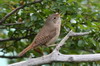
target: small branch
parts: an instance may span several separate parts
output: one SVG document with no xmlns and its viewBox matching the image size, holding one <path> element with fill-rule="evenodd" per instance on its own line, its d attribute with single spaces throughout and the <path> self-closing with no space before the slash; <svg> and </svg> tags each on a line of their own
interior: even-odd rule
<svg viewBox="0 0 100 66">
<path fill-rule="evenodd" d="M 34 0 L 36 1 L 23 5 L 22 5 L 19 7 L 15 9 L 9 13 L 4 17 L 0 20 L 0 24 L 1 24 L 10 16 L 20 9 L 24 8 L 25 6 L 32 5 L 33 4 L 42 2 L 42 0 Z"/>
<path fill-rule="evenodd" d="M 70 36 L 81 36 L 89 34 L 91 32 L 84 32 L 76 33 L 72 31 L 71 30 Z"/>
<path fill-rule="evenodd" d="M 26 24 L 22 22 L 18 22 L 20 23 L 15 23 L 3 24 L 3 26 L 8 26 L 15 25 Z"/>
<path fill-rule="evenodd" d="M 77 33 L 76 33 L 71 30 L 60 42 L 58 45 L 57 43 L 58 47 L 57 45 L 54 51 L 57 51 L 55 50 L 59 51 L 60 47 L 64 45 L 65 41 L 71 36 L 80 36 L 89 34 L 90 32 Z"/>
<path fill-rule="evenodd" d="M 23 39 L 27 37 L 19 37 L 17 38 L 10 38 L 4 39 L 0 39 L 0 42 L 8 41 L 17 40 Z"/>
<path fill-rule="evenodd" d="M 34 35 L 32 34 L 30 35 L 21 37 L 15 38 L 10 38 L 4 39 L 0 39 L 0 42 L 8 41 L 17 40 L 24 39 L 28 37 Z"/>
<path fill-rule="evenodd" d="M 18 58 L 22 58 L 23 57 L 15 56 L 6 56 L 2 55 L 1 57 L 0 55 L 0 58 L 5 58 L 12 59 L 16 58 L 14 59 Z"/>
<path fill-rule="evenodd" d="M 17 25 L 26 24 L 24 22 L 21 22 L 17 23 L 12 23 L 6 24 L 2 24 L 2 26 L 0 26 L 0 29 L 5 29 L 6 27 L 4 26 L 8 26 Z"/>
</svg>

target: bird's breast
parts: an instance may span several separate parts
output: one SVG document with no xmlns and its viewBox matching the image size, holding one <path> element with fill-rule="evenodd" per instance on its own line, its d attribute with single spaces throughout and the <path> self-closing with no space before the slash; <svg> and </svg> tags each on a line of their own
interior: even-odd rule
<svg viewBox="0 0 100 66">
<path fill-rule="evenodd" d="M 60 32 L 60 26 L 55 27 L 56 29 L 56 33 L 54 37 L 47 43 L 46 44 L 47 46 L 52 44 L 56 41 L 59 36 Z"/>
</svg>

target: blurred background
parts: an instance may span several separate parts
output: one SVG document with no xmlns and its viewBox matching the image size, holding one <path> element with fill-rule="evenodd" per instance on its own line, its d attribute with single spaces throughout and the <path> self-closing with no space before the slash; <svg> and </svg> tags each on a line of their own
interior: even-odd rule
<svg viewBox="0 0 100 66">
<path fill-rule="evenodd" d="M 35 36 L 39 31 L 39 30 L 43 25 L 47 17 L 48 16 L 53 13 L 57 12 L 61 14 L 62 21 L 61 32 L 61 33 L 57 42 L 57 43 L 71 30 L 73 30 L 75 32 L 91 32 L 91 34 L 83 36 L 73 37 L 70 38 L 61 49 L 60 52 L 67 55 L 72 54 L 80 55 L 81 54 L 95 54 L 100 52 L 100 0 L 43 0 L 42 2 L 34 4 L 27 4 L 32 2 L 35 0 L 0 0 L 0 21 L 6 15 L 17 8 L 21 6 L 26 4 L 26 6 L 24 8 L 20 9 L 6 19 L 4 22 L 0 23 L 0 66 L 6 66 L 9 64 L 24 60 L 27 60 L 31 52 L 33 55 L 33 57 L 39 57 L 43 55 L 42 53 L 44 53 L 47 54 L 48 54 L 56 47 L 49 47 L 49 48 L 42 46 L 44 47 L 37 47 L 41 50 L 42 54 L 32 50 L 26 53 L 26 55 L 22 58 L 18 58 L 14 57 L 17 56 L 19 52 L 20 52 L 31 43 Z M 53 62 L 49 64 L 43 64 L 46 66 L 99 66 L 100 64 L 100 62 L 81 62 L 77 63 L 73 62 Z"/>
</svg>

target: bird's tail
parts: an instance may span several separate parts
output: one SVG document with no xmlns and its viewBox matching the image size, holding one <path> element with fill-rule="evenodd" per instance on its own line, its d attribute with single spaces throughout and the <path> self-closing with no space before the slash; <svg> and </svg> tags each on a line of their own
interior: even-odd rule
<svg viewBox="0 0 100 66">
<path fill-rule="evenodd" d="M 26 52 L 33 48 L 37 46 L 35 43 L 33 43 L 31 44 L 18 54 L 19 57 L 23 56 Z"/>
</svg>

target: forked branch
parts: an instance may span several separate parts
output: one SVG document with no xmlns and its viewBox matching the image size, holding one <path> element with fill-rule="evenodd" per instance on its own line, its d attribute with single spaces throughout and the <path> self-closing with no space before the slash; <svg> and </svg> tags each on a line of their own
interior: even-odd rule
<svg viewBox="0 0 100 66">
<path fill-rule="evenodd" d="M 48 63 L 52 63 L 50 62 L 56 61 L 69 62 L 85 62 L 90 61 L 88 62 L 95 61 L 100 61 L 100 54 L 92 54 L 78 55 L 69 55 L 61 54 L 59 51 L 59 50 L 61 47 L 62 46 L 63 46 L 65 42 L 69 37 L 74 36 L 80 36 L 89 34 L 90 32 L 76 33 L 72 31 L 70 31 L 60 42 L 53 51 L 53 52 L 48 55 L 42 56 L 43 57 L 34 58 L 24 61 L 18 62 L 13 64 L 7 65 L 10 66 L 23 66 L 21 65 L 25 66 L 34 65 L 38 65 Z"/>
</svg>

